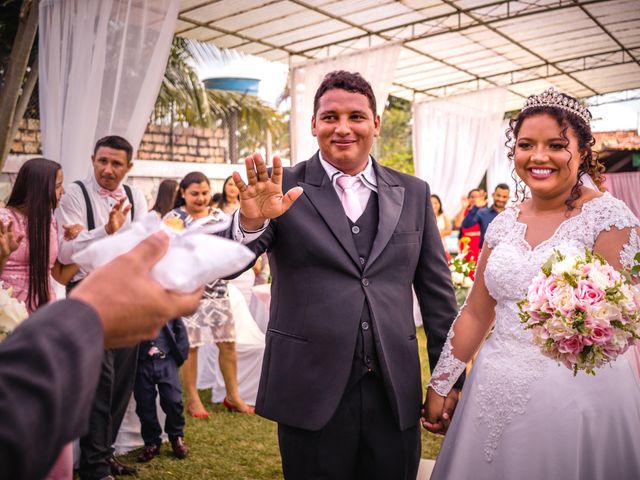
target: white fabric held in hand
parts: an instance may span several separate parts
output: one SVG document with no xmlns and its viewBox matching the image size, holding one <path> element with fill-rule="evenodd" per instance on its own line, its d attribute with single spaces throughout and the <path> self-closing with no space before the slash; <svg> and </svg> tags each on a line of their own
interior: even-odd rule
<svg viewBox="0 0 640 480">
<path fill-rule="evenodd" d="M 212 234 L 230 227 L 230 220 L 211 226 L 202 227 L 196 222 L 188 229 L 182 232 L 177 232 L 166 225 L 154 214 L 150 214 L 139 221 L 132 224 L 131 228 L 95 242 L 87 248 L 73 256 L 73 261 L 87 271 L 91 271 L 132 249 L 139 243 L 150 235 L 160 230 L 166 231 L 170 238 L 169 249 L 162 259 L 151 270 L 152 277 L 166 289 L 187 293 L 215 280 L 234 274 L 249 264 L 256 257 L 251 251 L 239 243 Z"/>
</svg>

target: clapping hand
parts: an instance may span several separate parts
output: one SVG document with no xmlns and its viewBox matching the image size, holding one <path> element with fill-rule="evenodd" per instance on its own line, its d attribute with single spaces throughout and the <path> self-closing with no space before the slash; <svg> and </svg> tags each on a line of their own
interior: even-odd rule
<svg viewBox="0 0 640 480">
<path fill-rule="evenodd" d="M 444 435 L 449 427 L 452 417 L 458 401 L 460 392 L 456 389 L 452 389 L 446 397 L 442 397 L 430 387 L 427 390 L 427 398 L 421 412 L 421 423 L 424 428 L 433 433 Z"/>
<path fill-rule="evenodd" d="M 126 220 L 126 216 L 133 206 L 130 204 L 124 206 L 124 203 L 127 199 L 127 197 L 123 197 L 117 201 L 112 208 L 109 214 L 109 219 L 105 227 L 107 234 L 111 235 L 118 231 L 122 227 Z"/>
<path fill-rule="evenodd" d="M 16 236 L 13 230 L 13 221 L 11 220 L 5 225 L 0 219 L 0 263 L 4 263 L 11 254 L 16 251 L 24 236 L 25 235 L 18 235 Z"/>
<path fill-rule="evenodd" d="M 302 187 L 294 187 L 283 195 L 282 186 L 283 170 L 281 160 L 277 155 L 273 159 L 273 165 L 271 178 L 269 177 L 266 164 L 260 154 L 256 153 L 245 159 L 247 182 L 245 183 L 236 171 L 233 175 L 234 181 L 240 192 L 240 222 L 243 227 L 250 230 L 257 230 L 263 225 L 266 219 L 276 218 L 285 213 L 303 192 Z"/>
</svg>

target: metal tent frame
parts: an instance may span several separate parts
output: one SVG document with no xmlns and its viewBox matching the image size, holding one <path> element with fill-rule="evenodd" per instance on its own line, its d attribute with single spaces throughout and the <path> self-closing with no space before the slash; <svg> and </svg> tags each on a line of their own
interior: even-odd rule
<svg viewBox="0 0 640 480">
<path fill-rule="evenodd" d="M 580 98 L 640 88 L 640 0 L 287 0 L 182 0 L 176 34 L 277 61 L 287 62 L 292 66 L 311 59 L 320 59 L 374 47 L 389 42 L 401 42 L 402 48 L 390 94 L 415 101 L 444 97 L 496 86 L 508 87 L 507 109 L 520 108 L 523 99 L 552 85 Z"/>
</svg>

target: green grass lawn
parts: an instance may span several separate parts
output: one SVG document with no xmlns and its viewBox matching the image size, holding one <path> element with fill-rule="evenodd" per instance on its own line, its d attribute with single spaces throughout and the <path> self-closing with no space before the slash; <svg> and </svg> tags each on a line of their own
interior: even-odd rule
<svg viewBox="0 0 640 480">
<path fill-rule="evenodd" d="M 195 419 L 187 416 L 186 421 L 185 440 L 191 450 L 186 460 L 177 460 L 171 454 L 170 444 L 163 444 L 160 456 L 146 464 L 138 464 L 136 460 L 139 449 L 119 458 L 123 461 L 139 467 L 138 479 L 186 479 L 235 480 L 274 480 L 282 478 L 280 460 L 277 443 L 277 431 L 275 423 L 258 417 L 229 413 L 222 405 L 210 403 L 210 390 L 205 390 L 200 392 L 204 403 L 211 415 L 209 419 Z M 423 430 L 422 458 L 435 458 L 440 448 L 441 438 Z M 418 335 L 423 373 L 423 380 L 426 384 L 429 372 L 424 331 L 419 328 Z"/>
</svg>

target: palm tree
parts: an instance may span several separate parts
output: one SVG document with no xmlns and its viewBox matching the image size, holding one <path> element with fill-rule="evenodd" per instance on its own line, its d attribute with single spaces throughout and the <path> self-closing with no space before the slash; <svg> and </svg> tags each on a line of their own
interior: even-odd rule
<svg viewBox="0 0 640 480">
<path fill-rule="evenodd" d="M 239 146 L 242 154 L 246 154 L 269 143 L 269 137 L 276 139 L 276 143 L 280 143 L 288 135 L 288 127 L 281 113 L 255 96 L 239 92 L 206 89 L 198 77 L 193 64 L 224 63 L 237 59 L 240 54 L 228 51 L 221 51 L 210 45 L 190 41 L 176 36 L 173 42 L 169 59 L 152 118 L 156 123 L 185 124 L 193 126 L 222 127 L 229 129 L 230 152 L 231 162 L 237 161 L 237 147 Z"/>
</svg>

